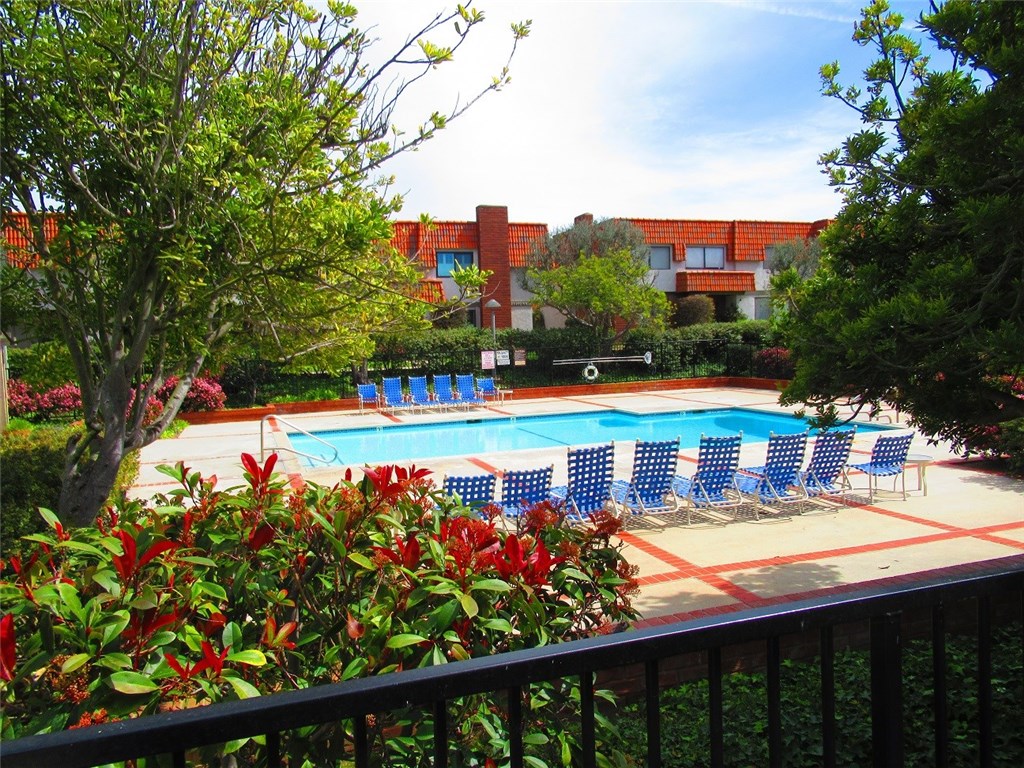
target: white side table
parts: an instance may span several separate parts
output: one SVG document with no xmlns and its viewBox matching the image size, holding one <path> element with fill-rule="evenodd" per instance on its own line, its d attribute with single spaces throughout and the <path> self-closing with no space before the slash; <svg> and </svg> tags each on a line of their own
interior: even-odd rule
<svg viewBox="0 0 1024 768">
<path fill-rule="evenodd" d="M 922 496 L 927 496 L 927 488 L 926 471 L 928 466 L 932 463 L 933 459 L 931 456 L 924 454 L 907 454 L 905 462 L 905 466 L 916 466 L 918 483 L 917 490 L 922 491 Z"/>
</svg>

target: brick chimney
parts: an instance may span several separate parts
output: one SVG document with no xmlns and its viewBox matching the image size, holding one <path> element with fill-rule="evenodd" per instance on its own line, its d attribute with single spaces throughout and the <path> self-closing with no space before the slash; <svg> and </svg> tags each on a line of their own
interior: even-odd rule
<svg viewBox="0 0 1024 768">
<path fill-rule="evenodd" d="M 512 307 L 511 288 L 510 245 L 507 206 L 491 206 L 481 205 L 476 207 L 476 216 L 478 231 L 478 249 L 479 269 L 493 272 L 484 291 L 483 305 L 490 299 L 496 299 L 502 306 L 496 310 L 495 326 L 505 328 L 511 326 Z M 481 327 L 490 326 L 490 310 L 483 310 L 480 317 Z"/>
</svg>

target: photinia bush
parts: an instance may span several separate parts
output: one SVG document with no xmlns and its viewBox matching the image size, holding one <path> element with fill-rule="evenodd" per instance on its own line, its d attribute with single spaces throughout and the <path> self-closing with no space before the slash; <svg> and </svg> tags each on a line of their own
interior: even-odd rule
<svg viewBox="0 0 1024 768">
<path fill-rule="evenodd" d="M 226 395 L 217 380 L 209 377 L 197 377 L 193 381 L 189 390 L 184 399 L 181 410 L 187 412 L 200 412 L 218 410 L 224 407 L 226 399 Z M 163 404 L 167 401 L 179 381 L 178 377 L 172 375 L 157 392 L 157 397 Z"/>
<path fill-rule="evenodd" d="M 760 350 L 756 353 L 754 362 L 755 374 L 762 377 L 780 379 L 791 379 L 794 373 L 794 367 L 789 350 L 783 347 L 772 347 Z"/>
<path fill-rule="evenodd" d="M 5 739 L 236 698 L 243 698 L 518 649 L 610 631 L 636 617 L 629 598 L 636 591 L 635 572 L 612 541 L 620 521 L 604 513 L 583 526 L 568 526 L 560 509 L 541 503 L 509 527 L 495 508 L 478 517 L 435 490 L 427 472 L 387 466 L 369 470 L 360 482 L 344 481 L 331 488 L 311 484 L 291 492 L 273 472 L 276 455 L 262 465 L 243 454 L 246 486 L 225 490 L 181 464 L 160 469 L 181 483 L 178 490 L 146 501 L 122 501 L 102 513 L 95 528 L 67 530 L 47 511 L 48 533 L 28 536 L 33 549 L 2 563 L 0 698 L 4 703 L 0 733 Z M 534 686 L 523 694 L 532 760 L 559 763 L 578 749 L 561 718 L 578 721 L 578 692 L 571 684 Z M 452 702 L 450 741 L 467 765 L 508 760 L 499 707 L 484 696 Z M 428 715 L 410 711 L 368 719 L 382 764 L 420 765 L 430 762 L 432 726 Z M 348 741 L 340 726 L 285 744 L 290 764 L 324 764 L 345 758 Z M 217 750 L 256 752 L 254 743 L 234 743 Z M 217 761 L 214 752 L 196 759 Z"/>
</svg>

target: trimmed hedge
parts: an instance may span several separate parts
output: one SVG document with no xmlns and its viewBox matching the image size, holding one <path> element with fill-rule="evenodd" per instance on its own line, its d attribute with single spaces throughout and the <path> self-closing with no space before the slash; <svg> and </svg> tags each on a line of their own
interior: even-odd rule
<svg viewBox="0 0 1024 768">
<path fill-rule="evenodd" d="M 2 481 L 0 485 L 0 508 L 3 514 L 3 523 L 0 527 L 0 549 L 5 557 L 18 552 L 21 547 L 20 537 L 48 529 L 37 510 L 41 507 L 56 511 L 58 505 L 67 442 L 80 425 L 61 425 L 57 426 L 39 426 L 31 430 L 23 429 L 7 430 L 0 438 L 0 464 L 2 468 Z M 112 496 L 130 488 L 138 473 L 139 463 L 137 451 L 127 455 L 122 463 Z"/>
</svg>

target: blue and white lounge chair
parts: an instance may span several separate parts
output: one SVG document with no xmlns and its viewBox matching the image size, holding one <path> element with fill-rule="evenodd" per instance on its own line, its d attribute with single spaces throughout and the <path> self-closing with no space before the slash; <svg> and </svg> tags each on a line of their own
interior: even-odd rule
<svg viewBox="0 0 1024 768">
<path fill-rule="evenodd" d="M 486 406 L 486 400 L 477 393 L 475 378 L 472 374 L 456 374 L 455 379 L 459 401 L 467 407 L 474 406 Z"/>
<path fill-rule="evenodd" d="M 421 409 L 433 409 L 441 407 L 432 398 L 428 390 L 426 376 L 408 377 L 409 387 L 409 393 L 410 400 L 413 404 Z"/>
<path fill-rule="evenodd" d="M 745 468 L 736 477 L 736 485 L 741 494 L 751 496 L 761 504 L 768 505 L 806 500 L 808 497 L 800 480 L 800 472 L 805 455 L 808 433 L 805 431 L 800 433 L 779 435 L 774 433 L 770 433 L 765 465 Z M 759 520 L 759 514 L 755 505 L 755 518 Z"/>
<path fill-rule="evenodd" d="M 434 400 L 442 407 L 446 409 L 454 407 L 459 407 L 461 403 L 457 396 L 452 392 L 452 380 L 450 374 L 439 375 L 435 373 L 432 378 L 434 393 Z"/>
<path fill-rule="evenodd" d="M 382 379 L 383 399 L 383 406 L 384 410 L 395 412 L 399 410 L 413 409 L 413 403 L 406 399 L 402 387 L 400 377 L 387 377 Z"/>
<path fill-rule="evenodd" d="M 697 469 L 692 478 L 676 475 L 672 483 L 673 490 L 680 499 L 687 502 L 687 524 L 691 523 L 692 509 L 707 509 L 734 508 L 743 503 L 735 479 L 738 467 L 742 433 L 733 436 L 717 437 L 701 436 L 699 447 Z"/>
<path fill-rule="evenodd" d="M 678 507 L 678 500 L 672 490 L 672 482 L 677 468 L 679 441 L 678 437 L 673 440 L 663 441 L 637 441 L 634 452 L 632 475 L 630 481 L 618 480 L 611 484 L 611 496 L 615 505 L 620 508 L 620 513 L 642 514 L 675 511 Z"/>
<path fill-rule="evenodd" d="M 481 377 L 476 380 L 477 390 L 478 394 L 485 399 L 491 399 L 502 403 L 506 394 L 511 394 L 512 390 L 499 389 L 497 386 L 493 377 Z"/>
<path fill-rule="evenodd" d="M 455 498 L 463 505 L 478 510 L 484 506 L 495 503 L 494 493 L 496 478 L 494 474 L 480 474 L 482 475 L 458 476 L 445 476 L 442 485 L 445 495 Z"/>
<path fill-rule="evenodd" d="M 364 407 L 368 404 L 373 406 L 374 410 L 379 407 L 379 395 L 375 383 L 368 383 L 366 384 L 357 384 L 357 393 L 360 413 L 364 411 Z"/>
<path fill-rule="evenodd" d="M 842 494 L 850 488 L 846 473 L 846 468 L 856 431 L 856 427 L 845 430 L 832 430 L 819 433 L 815 439 L 807 468 L 800 475 L 802 484 L 808 497 L 812 497 Z"/>
<path fill-rule="evenodd" d="M 569 448 L 567 453 L 568 485 L 551 488 L 551 497 L 553 501 L 565 504 L 566 517 L 571 520 L 582 521 L 588 516 L 605 508 L 609 501 L 614 470 L 614 441 L 604 445 L 589 447 Z"/>
<path fill-rule="evenodd" d="M 897 477 L 902 479 L 902 498 L 906 500 L 905 463 L 913 437 L 912 434 L 890 436 L 882 435 L 878 437 L 872 450 L 870 461 L 866 463 L 850 464 L 847 468 L 861 471 L 869 475 L 869 503 L 873 502 L 874 494 L 877 489 L 877 482 L 879 477 L 894 477 L 894 492 Z"/>
<path fill-rule="evenodd" d="M 502 476 L 501 497 L 500 503 L 504 514 L 508 517 L 517 517 L 522 514 L 525 509 L 539 502 L 547 500 L 550 494 L 553 471 L 553 465 L 541 468 L 524 470 L 513 470 L 505 471 Z"/>
</svg>

